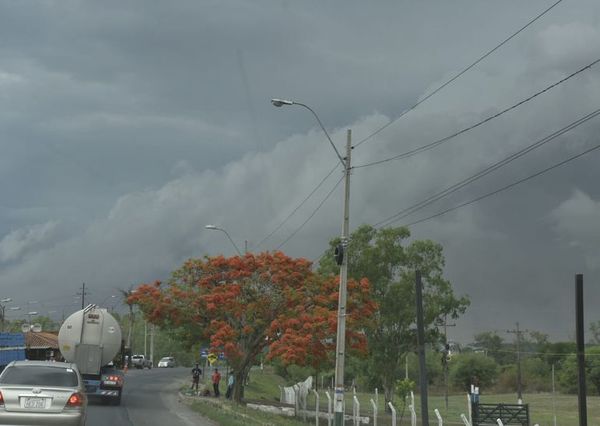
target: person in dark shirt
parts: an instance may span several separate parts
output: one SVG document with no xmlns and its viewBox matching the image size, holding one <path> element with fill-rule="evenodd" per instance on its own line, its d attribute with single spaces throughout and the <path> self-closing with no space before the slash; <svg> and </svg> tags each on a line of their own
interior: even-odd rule
<svg viewBox="0 0 600 426">
<path fill-rule="evenodd" d="M 195 387 L 196 392 L 198 392 L 199 382 L 202 371 L 200 368 L 198 363 L 197 362 L 195 366 L 192 370 L 192 385 L 191 387 L 192 391 Z"/>
</svg>

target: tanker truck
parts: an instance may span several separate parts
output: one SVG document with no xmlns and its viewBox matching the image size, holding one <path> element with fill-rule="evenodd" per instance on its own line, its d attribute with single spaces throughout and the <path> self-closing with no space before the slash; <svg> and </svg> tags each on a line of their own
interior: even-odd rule
<svg viewBox="0 0 600 426">
<path fill-rule="evenodd" d="M 84 380 L 87 396 L 94 398 L 98 398 L 116 405 L 120 405 L 124 381 L 123 372 L 113 367 L 113 360 L 122 348 L 122 335 L 120 326 L 113 316 L 103 309 L 91 304 L 83 309 L 74 313 L 65 320 L 59 331 L 58 338 L 59 348 L 65 360 L 76 364 Z"/>
</svg>

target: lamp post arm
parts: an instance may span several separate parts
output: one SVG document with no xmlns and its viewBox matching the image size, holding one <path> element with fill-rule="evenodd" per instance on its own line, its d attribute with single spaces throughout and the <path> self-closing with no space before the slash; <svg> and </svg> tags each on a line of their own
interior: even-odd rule
<svg viewBox="0 0 600 426">
<path fill-rule="evenodd" d="M 222 228 L 217 228 L 224 232 L 236 250 L 239 256 L 242 256 L 242 254 L 241 252 L 233 240 L 230 236 L 228 232 L 224 229 Z"/>
<path fill-rule="evenodd" d="M 314 110 L 307 105 L 299 102 L 293 101 L 292 100 L 293 104 L 301 106 L 307 109 L 313 114 L 329 141 L 343 167 L 344 167 L 345 170 L 347 166 L 346 162 L 341 155 L 332 140 L 326 129 L 322 123 L 320 119 Z"/>
</svg>

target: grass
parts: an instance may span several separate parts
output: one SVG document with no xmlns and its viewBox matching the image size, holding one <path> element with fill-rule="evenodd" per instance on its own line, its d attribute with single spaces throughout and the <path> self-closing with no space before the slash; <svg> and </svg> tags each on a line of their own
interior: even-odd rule
<svg viewBox="0 0 600 426">
<path fill-rule="evenodd" d="M 306 423 L 295 419 L 262 412 L 242 406 L 237 406 L 229 402 L 224 402 L 217 404 L 203 400 L 192 403 L 191 408 L 197 411 L 206 417 L 224 426 L 245 426 L 249 425 L 266 426 L 306 426 Z"/>
<path fill-rule="evenodd" d="M 289 426 L 307 424 L 302 421 L 262 412 L 233 404 L 227 401 L 221 401 L 221 403 L 199 402 L 194 404 L 194 408 L 207 417 L 223 425 L 274 425 Z M 529 404 L 531 425 L 549 426 L 554 424 L 553 406 L 555 406 L 557 426 L 578 426 L 578 400 L 576 395 L 557 394 L 553 405 L 552 395 L 548 393 L 523 394 L 524 403 Z M 253 369 L 250 375 L 250 381 L 245 390 L 245 399 L 255 401 L 264 401 L 265 405 L 278 402 L 280 394 L 279 386 L 290 385 L 268 368 L 263 370 Z M 446 411 L 443 395 L 430 395 L 428 399 L 430 425 L 438 425 L 437 419 L 433 410 L 437 407 L 446 425 L 463 425 L 459 414 L 464 413 L 468 418 L 466 393 L 449 395 L 449 407 Z M 600 396 L 587 397 L 588 424 L 600 425 Z M 480 402 L 486 404 L 501 403 L 516 404 L 516 394 L 487 394 L 483 393 Z M 357 392 L 356 396 L 360 403 L 361 415 L 372 417 L 372 407 L 369 399 L 375 399 L 375 392 L 367 393 Z M 391 425 L 391 415 L 384 412 L 384 396 L 380 394 L 378 404 L 378 425 Z M 410 425 L 410 415 L 407 405 L 402 424 L 399 421 L 402 409 L 401 401 L 396 400 L 394 405 L 397 411 L 398 425 Z M 352 413 L 353 392 L 346 392 L 346 414 Z M 321 412 L 327 412 L 327 399 L 324 391 L 319 391 Z M 420 425 L 420 401 L 418 395 L 415 395 L 415 407 Z M 315 398 L 311 392 L 308 399 L 308 410 L 314 410 Z M 314 417 L 310 416 L 310 422 L 314 425 Z M 327 425 L 326 421 L 322 419 L 320 424 Z"/>
</svg>

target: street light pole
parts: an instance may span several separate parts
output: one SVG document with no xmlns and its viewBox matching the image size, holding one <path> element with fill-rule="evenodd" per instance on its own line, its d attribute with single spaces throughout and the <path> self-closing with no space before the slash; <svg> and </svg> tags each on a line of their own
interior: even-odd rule
<svg viewBox="0 0 600 426">
<path fill-rule="evenodd" d="M 334 408 L 334 422 L 335 426 L 344 426 L 344 377 L 345 355 L 345 334 L 347 287 L 348 265 L 348 256 L 347 251 L 349 235 L 349 209 L 350 187 L 351 157 L 351 130 L 347 130 L 346 158 L 344 159 L 340 154 L 324 126 L 315 111 L 311 108 L 303 103 L 281 99 L 272 99 L 271 102 L 275 107 L 281 107 L 285 105 L 296 105 L 301 106 L 309 110 L 314 116 L 330 143 L 344 169 L 345 178 L 344 193 L 344 201 L 343 222 L 341 239 L 342 255 L 342 262 L 340 266 L 340 277 L 338 303 L 338 314 L 336 348 L 335 385 Z"/>
<path fill-rule="evenodd" d="M 218 230 L 224 232 L 234 247 L 239 256 L 242 256 L 242 254 L 237 246 L 226 230 L 222 228 L 218 227 L 214 225 L 207 225 L 206 224 L 205 229 L 212 230 Z"/>
<path fill-rule="evenodd" d="M 344 426 L 344 414 L 343 410 L 344 400 L 344 377 L 345 355 L 345 333 L 346 311 L 347 286 L 348 264 L 348 256 L 347 252 L 349 233 L 349 208 L 350 186 L 351 140 L 351 130 L 347 130 L 347 136 L 345 170 L 345 189 L 344 204 L 343 223 L 341 241 L 343 249 L 343 258 L 340 270 L 340 277 L 337 332 L 336 351 L 335 388 L 334 408 L 335 418 L 335 426 Z"/>
</svg>

